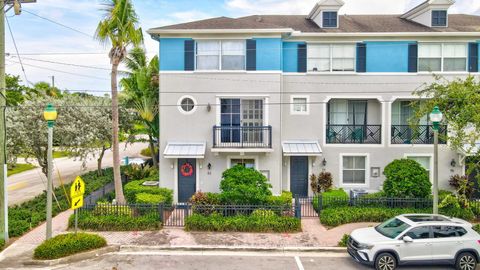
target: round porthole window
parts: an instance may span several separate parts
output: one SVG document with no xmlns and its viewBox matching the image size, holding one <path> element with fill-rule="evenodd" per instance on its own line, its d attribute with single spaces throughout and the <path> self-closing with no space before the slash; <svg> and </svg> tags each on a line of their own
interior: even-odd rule
<svg viewBox="0 0 480 270">
<path fill-rule="evenodd" d="M 197 105 L 196 107 L 196 102 L 194 98 L 190 96 L 184 96 L 180 98 L 178 104 L 179 111 L 185 114 L 191 114 L 195 112 Z"/>
</svg>

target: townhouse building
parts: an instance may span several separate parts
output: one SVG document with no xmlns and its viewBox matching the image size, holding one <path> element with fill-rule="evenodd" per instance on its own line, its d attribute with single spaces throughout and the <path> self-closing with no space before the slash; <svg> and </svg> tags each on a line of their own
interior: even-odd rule
<svg viewBox="0 0 480 270">
<path fill-rule="evenodd" d="M 218 192 L 223 170 L 238 164 L 258 169 L 271 181 L 273 193 L 278 194 L 284 189 L 305 197 L 312 193 L 309 183 L 309 175 L 325 170 L 332 173 L 335 186 L 350 189 L 379 190 L 385 178 L 382 173 L 385 166 L 394 159 L 405 158 L 415 159 L 430 172 L 433 166 L 433 130 L 427 116 L 420 120 L 418 127 L 413 128 L 408 124 L 413 112 L 411 103 L 419 98 L 412 93 L 418 88 L 435 81 L 434 73 L 448 80 L 479 73 L 478 53 L 480 45 L 480 16 L 448 13 L 453 0 L 429 0 L 401 15 L 341 15 L 341 8 L 344 3 L 340 0 L 325 0 L 317 3 L 309 15 L 257 15 L 238 18 L 221 17 L 150 29 L 149 34 L 159 42 L 160 74 L 160 186 L 171 188 L 175 191 L 175 201 L 184 202 L 197 190 Z M 439 176 L 440 188 L 447 188 L 450 175 L 464 173 L 463 157 L 448 148 L 447 142 L 441 140 L 439 160 Z M 445 135 L 448 127 L 443 126 L 439 132 Z"/>
</svg>

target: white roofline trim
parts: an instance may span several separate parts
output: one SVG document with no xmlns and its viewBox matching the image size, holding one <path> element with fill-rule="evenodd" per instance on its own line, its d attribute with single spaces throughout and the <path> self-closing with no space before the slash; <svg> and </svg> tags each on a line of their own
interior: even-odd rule
<svg viewBox="0 0 480 270">
<path fill-rule="evenodd" d="M 209 34 L 224 33 L 228 34 L 237 33 L 290 33 L 294 31 L 292 28 L 272 28 L 268 29 L 150 29 L 146 32 L 151 35 L 162 34 Z"/>
<path fill-rule="evenodd" d="M 190 156 L 186 155 L 182 156 L 174 156 L 164 155 L 164 158 L 169 159 L 175 159 L 184 158 L 199 159 L 203 159 L 206 157 L 202 156 L 193 156 L 195 155 Z"/>
<path fill-rule="evenodd" d="M 291 34 L 292 37 L 360 37 L 389 37 L 393 36 L 398 37 L 405 37 L 418 36 L 427 37 L 431 36 L 436 37 L 442 36 L 449 37 L 459 37 L 463 36 L 480 38 L 480 32 L 347 32 L 325 33 L 301 32 L 296 31 Z"/>
</svg>

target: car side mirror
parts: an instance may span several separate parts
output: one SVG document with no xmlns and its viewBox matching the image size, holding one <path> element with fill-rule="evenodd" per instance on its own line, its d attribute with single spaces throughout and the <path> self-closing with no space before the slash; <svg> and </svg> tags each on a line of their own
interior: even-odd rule
<svg viewBox="0 0 480 270">
<path fill-rule="evenodd" d="M 413 242 L 413 239 L 409 236 L 404 236 L 403 239 L 404 242 L 409 243 Z"/>
</svg>

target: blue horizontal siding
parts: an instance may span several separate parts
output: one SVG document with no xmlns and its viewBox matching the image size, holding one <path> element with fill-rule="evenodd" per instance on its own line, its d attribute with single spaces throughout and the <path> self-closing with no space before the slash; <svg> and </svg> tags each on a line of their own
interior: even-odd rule
<svg viewBox="0 0 480 270">
<path fill-rule="evenodd" d="M 185 68 L 185 40 L 190 40 L 192 39 L 178 38 L 161 38 L 160 41 L 160 54 L 159 52 L 160 71 L 183 71 Z"/>
<path fill-rule="evenodd" d="M 408 45 L 414 42 L 409 41 L 389 42 L 378 42 L 366 41 L 367 46 L 367 72 L 408 72 Z"/>
<path fill-rule="evenodd" d="M 270 71 L 274 70 L 278 71 L 282 70 L 282 40 L 279 38 L 255 38 L 256 42 L 256 71 Z"/>
<path fill-rule="evenodd" d="M 305 42 L 283 42 L 283 72 L 298 72 L 298 45 L 301 44 L 305 44 Z"/>
</svg>

